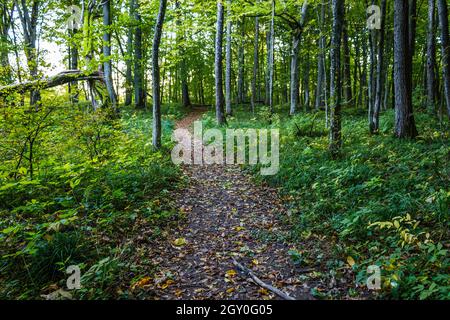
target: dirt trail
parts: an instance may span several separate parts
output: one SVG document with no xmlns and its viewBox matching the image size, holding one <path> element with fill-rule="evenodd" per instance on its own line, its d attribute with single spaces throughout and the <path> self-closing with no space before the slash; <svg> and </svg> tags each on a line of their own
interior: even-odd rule
<svg viewBox="0 0 450 320">
<path fill-rule="evenodd" d="M 175 195 L 175 202 L 180 210 L 186 213 L 186 221 L 169 236 L 170 244 L 165 248 L 159 248 L 160 254 L 156 262 L 161 273 L 152 291 L 157 299 L 276 299 L 274 294 L 245 279 L 233 265 L 232 257 L 250 269 L 263 281 L 280 289 L 298 299 L 310 299 L 309 288 L 303 283 L 297 280 L 295 267 L 287 252 L 290 248 L 281 240 L 286 233 L 278 217 L 286 214 L 276 191 L 266 186 L 257 185 L 236 166 L 208 165 L 210 166 L 183 166 L 184 173 L 189 179 L 188 187 Z M 190 128 L 193 122 L 201 117 L 203 110 L 197 110 L 178 123 L 176 128 Z"/>
</svg>

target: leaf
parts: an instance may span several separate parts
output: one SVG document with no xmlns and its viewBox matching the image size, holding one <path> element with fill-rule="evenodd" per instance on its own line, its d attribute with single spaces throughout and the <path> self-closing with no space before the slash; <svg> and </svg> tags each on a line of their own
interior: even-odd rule
<svg viewBox="0 0 450 320">
<path fill-rule="evenodd" d="M 174 245 L 177 246 L 183 246 L 187 244 L 187 242 L 185 238 L 177 238 L 179 239 L 175 239 L 173 242 Z"/>
<path fill-rule="evenodd" d="M 132 290 L 136 289 L 137 288 L 142 288 L 147 285 L 151 282 L 151 278 L 147 276 L 147 277 L 142 278 L 142 279 L 137 282 L 132 286 Z"/>
<path fill-rule="evenodd" d="M 226 274 L 227 277 L 234 277 L 238 274 L 237 273 L 234 269 L 231 269 L 227 271 Z"/>
<path fill-rule="evenodd" d="M 268 290 L 264 288 L 260 288 L 258 291 L 259 294 L 263 295 L 267 295 L 269 294 Z"/>
<path fill-rule="evenodd" d="M 351 266 L 349 267 L 353 267 L 355 264 L 355 260 L 350 256 L 347 257 L 347 263 Z"/>
<path fill-rule="evenodd" d="M 252 264 L 256 265 L 255 266 L 259 265 L 259 261 L 257 259 L 253 259 L 252 262 Z"/>
<path fill-rule="evenodd" d="M 235 288 L 230 288 L 226 290 L 227 293 L 231 293 L 235 291 Z"/>
</svg>

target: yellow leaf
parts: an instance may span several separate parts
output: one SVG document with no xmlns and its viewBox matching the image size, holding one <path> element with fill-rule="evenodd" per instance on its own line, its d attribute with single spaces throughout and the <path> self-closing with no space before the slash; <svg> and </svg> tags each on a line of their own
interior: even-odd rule
<svg viewBox="0 0 450 320">
<path fill-rule="evenodd" d="M 354 264 L 355 266 L 355 260 L 350 256 L 347 257 L 347 263 L 351 266 L 349 267 L 353 267 Z"/>
<path fill-rule="evenodd" d="M 144 286 L 149 284 L 151 282 L 151 278 L 149 277 L 145 277 L 143 278 L 134 284 L 132 287 L 133 291 L 136 288 L 140 288 L 144 287 Z"/>
<path fill-rule="evenodd" d="M 268 295 L 269 293 L 267 289 L 263 288 L 262 288 L 258 290 L 258 293 L 262 295 Z"/>
<path fill-rule="evenodd" d="M 235 288 L 230 288 L 226 290 L 227 293 L 231 293 L 235 291 Z"/>
<path fill-rule="evenodd" d="M 396 227 L 398 229 L 400 226 L 399 222 L 396 220 L 394 222 L 395 229 Z"/>
<path fill-rule="evenodd" d="M 257 259 L 253 259 L 252 262 L 252 264 L 257 265 L 259 265 L 259 261 Z"/>
<path fill-rule="evenodd" d="M 231 269 L 226 272 L 226 276 L 231 277 L 233 277 L 237 275 L 237 272 L 233 269 Z"/>
<path fill-rule="evenodd" d="M 187 242 L 185 238 L 179 238 L 175 240 L 174 239 L 173 244 L 176 246 L 182 246 L 186 245 Z"/>
</svg>

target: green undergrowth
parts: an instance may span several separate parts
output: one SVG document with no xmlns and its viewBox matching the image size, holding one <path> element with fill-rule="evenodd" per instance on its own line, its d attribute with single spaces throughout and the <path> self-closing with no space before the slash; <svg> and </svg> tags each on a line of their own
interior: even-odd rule
<svg viewBox="0 0 450 320">
<path fill-rule="evenodd" d="M 163 148 L 157 152 L 153 151 L 151 144 L 151 112 L 122 109 L 120 119 L 112 119 L 106 111 L 101 110 L 93 112 L 83 105 L 71 106 L 64 102 L 53 101 L 51 96 L 37 113 L 11 109 L 0 117 L 1 124 L 0 207 L 0 299 L 22 299 L 37 298 L 66 287 L 67 268 L 72 265 L 80 266 L 82 277 L 82 289 L 73 294 L 84 299 L 129 297 L 128 289 L 135 276 L 139 276 L 139 266 L 133 263 L 134 248 L 128 241 L 145 229 L 151 237 L 157 237 L 179 218 L 179 213 L 171 207 L 169 192 L 181 183 L 179 169 L 173 165 L 170 156 L 171 143 L 170 136 L 175 120 L 183 116 L 184 112 L 177 105 L 163 106 L 163 125 L 164 139 Z M 29 164 L 29 157 L 20 157 L 21 153 L 29 154 L 28 138 L 39 126 L 38 134 L 33 146 L 33 170 Z"/>
<path fill-rule="evenodd" d="M 449 253 L 450 167 L 449 129 L 439 124 L 437 119 L 426 114 L 416 114 L 416 120 L 420 136 L 414 141 L 393 138 L 394 115 L 392 111 L 383 112 L 380 121 L 380 132 L 376 135 L 369 135 L 365 113 L 357 110 L 345 110 L 343 117 L 343 149 L 338 158 L 333 160 L 328 151 L 328 131 L 325 127 L 324 113 L 302 113 L 294 117 L 286 117 L 286 108 L 271 115 L 266 108 L 260 108 L 255 115 L 239 107 L 232 118 L 228 118 L 228 128 L 280 128 L 280 170 L 275 176 L 260 176 L 259 166 L 246 167 L 257 179 L 279 187 L 288 201 L 293 242 L 300 244 L 315 235 L 325 236 L 326 241 L 332 244 L 332 256 L 339 261 L 336 265 L 341 268 L 347 266 L 353 268 L 355 285 L 365 288 L 368 266 L 376 265 L 381 268 L 381 290 L 374 291 L 375 295 L 385 298 L 420 299 L 450 299 Z M 214 127 L 214 116 L 210 114 L 203 119 L 207 127 Z"/>
</svg>

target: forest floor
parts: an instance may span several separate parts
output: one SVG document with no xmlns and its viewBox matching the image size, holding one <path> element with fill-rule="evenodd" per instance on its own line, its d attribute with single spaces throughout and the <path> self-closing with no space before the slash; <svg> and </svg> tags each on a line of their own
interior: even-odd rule
<svg viewBox="0 0 450 320">
<path fill-rule="evenodd" d="M 302 273 L 292 262 L 288 253 L 290 248 L 282 239 L 288 234 L 279 217 L 287 213 L 276 191 L 268 186 L 254 183 L 250 176 L 242 172 L 239 166 L 206 165 L 183 166 L 183 171 L 189 180 L 189 185 L 174 196 L 176 205 L 186 216 L 185 221 L 169 236 L 169 240 L 152 249 L 155 264 L 160 272 L 151 289 L 156 299 L 271 299 L 278 298 L 273 292 L 264 289 L 248 279 L 233 263 L 233 259 L 252 270 L 254 274 L 264 282 L 277 288 L 297 299 L 312 299 L 308 284 L 297 279 L 296 274 Z M 177 123 L 177 128 L 191 128 L 193 122 L 201 117 L 203 110 L 196 110 Z"/>
</svg>

